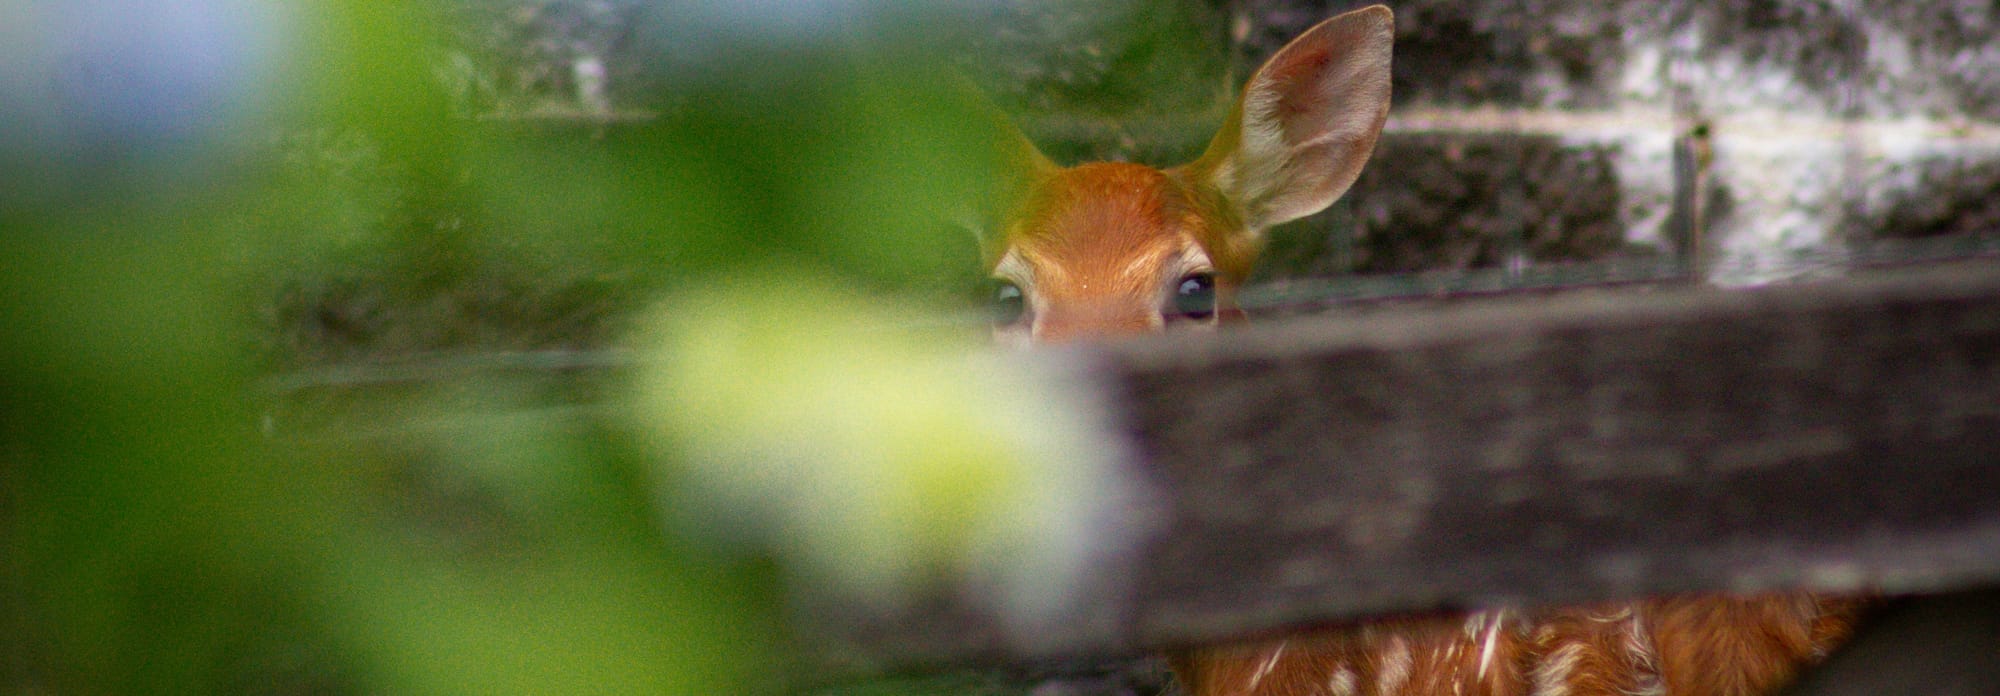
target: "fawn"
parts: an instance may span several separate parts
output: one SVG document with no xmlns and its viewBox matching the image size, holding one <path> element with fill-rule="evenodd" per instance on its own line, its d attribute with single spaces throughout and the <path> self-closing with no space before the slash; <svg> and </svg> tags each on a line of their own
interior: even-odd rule
<svg viewBox="0 0 2000 696">
<path fill-rule="evenodd" d="M 1389 110 L 1393 16 L 1379 4 L 1336 16 L 1306 31 L 1252 74 L 1235 108 L 1202 157 L 1166 171 L 1127 163 L 1095 163 L 1057 167 L 1016 132 L 1020 182 L 1012 209 L 981 242 L 992 274 L 997 338 L 1015 344 L 1157 331 L 1170 326 L 1210 327 L 1235 314 L 1233 295 L 1252 268 L 1264 229 L 1324 210 L 1353 183 L 1371 154 Z M 1846 636 L 1859 608 L 1858 600 L 1795 593 L 1746 596 L 1711 595 L 1531 611 L 1491 610 L 1460 617 L 1389 620 L 1235 645 L 1184 650 L 1168 658 L 1183 685 L 1197 696 L 1248 694 L 1605 694 L 1755 694 L 1776 689 Z"/>
</svg>

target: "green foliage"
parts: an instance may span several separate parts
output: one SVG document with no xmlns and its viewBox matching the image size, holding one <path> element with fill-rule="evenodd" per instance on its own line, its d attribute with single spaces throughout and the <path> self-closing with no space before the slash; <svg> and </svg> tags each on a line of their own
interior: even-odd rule
<svg viewBox="0 0 2000 696">
<path fill-rule="evenodd" d="M 450 60 L 439 7 L 421 3 L 315 1 L 222 23 L 236 0 L 218 0 L 199 31 L 253 31 L 268 50 L 235 56 L 215 114 L 165 134 L 58 128 L 61 105 L 25 107 L 46 142 L 0 145 L 0 539 L 0 691 L 72 693 L 731 693 L 788 689 L 798 660 L 781 618 L 781 578 L 825 557 L 949 572 L 964 553 L 1062 578 L 1013 558 L 1052 522 L 1086 514 L 1067 478 L 1018 461 L 1055 445 L 1013 442 L 1033 424 L 1009 413 L 1066 422 L 1024 390 L 1004 402 L 950 357 L 965 347 L 955 332 L 909 337 L 879 319 L 925 324 L 979 273 L 975 240 L 947 223 L 979 216 L 1003 175 L 1004 145 L 987 105 L 968 95 L 932 48 L 866 40 L 950 16 L 877 9 L 841 32 L 748 32 L 695 41 L 702 28 L 665 30 L 653 40 L 708 55 L 654 77 L 664 91 L 645 120 L 482 120 L 463 98 L 468 73 Z M 872 527 L 818 530 L 855 546 L 804 561 L 784 541 L 713 533 L 728 522 L 687 517 L 685 431 L 710 427 L 758 438 L 776 393 L 821 400 L 794 434 L 818 427 L 854 430 L 796 446 L 842 445 L 887 455 L 833 460 L 897 495 L 884 525 L 911 538 L 908 550 L 867 548 Z M 742 323 L 741 317 L 676 314 L 678 302 L 782 310 L 748 315 L 772 356 L 723 356 L 713 364 L 759 373 L 764 395 L 742 392 L 728 375 L 636 393 L 634 374 L 685 358 L 686 338 Z M 0 74 L 0 101 L 43 79 L 117 90 L 55 69 L 68 54 L 39 43 L 13 50 L 34 75 Z M 761 507 L 814 504 L 815 491 L 781 491 Z M 696 408 L 710 398 L 744 399 L 733 413 Z M 878 318 L 867 330 L 844 327 L 849 312 Z M 848 413 L 837 395 L 851 390 L 868 411 Z M 785 317 L 835 331 L 792 332 Z M 766 293 L 728 278 L 768 278 Z"/>
</svg>

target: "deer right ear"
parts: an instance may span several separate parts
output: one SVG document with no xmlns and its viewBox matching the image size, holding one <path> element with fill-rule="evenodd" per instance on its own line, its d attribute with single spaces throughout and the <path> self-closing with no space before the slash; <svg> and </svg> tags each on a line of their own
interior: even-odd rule
<svg viewBox="0 0 2000 696">
<path fill-rule="evenodd" d="M 1232 206 L 1254 238 L 1265 228 L 1322 211 L 1350 187 L 1371 155 L 1389 109 L 1394 22 L 1391 10 L 1378 5 L 1341 14 L 1312 27 L 1278 52 L 1250 78 L 1235 109 L 1202 157 L 1186 168 L 1195 179 L 1215 188 Z"/>
</svg>

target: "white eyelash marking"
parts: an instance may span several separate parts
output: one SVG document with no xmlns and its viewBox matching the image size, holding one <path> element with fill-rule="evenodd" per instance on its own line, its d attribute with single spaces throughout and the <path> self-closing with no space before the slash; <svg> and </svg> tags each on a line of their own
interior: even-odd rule
<svg viewBox="0 0 2000 696">
<path fill-rule="evenodd" d="M 1177 277 L 1195 273 L 1213 272 L 1214 268 L 1213 261 L 1207 252 L 1200 245 L 1190 241 L 1181 252 L 1180 257 L 1177 261 L 1177 272 L 1172 275 Z"/>
<path fill-rule="evenodd" d="M 1021 256 L 1016 249 L 1010 247 L 996 263 L 991 273 L 992 277 L 1005 279 L 1014 282 L 1025 291 L 1031 289 L 1035 275 L 1032 269 Z"/>
</svg>

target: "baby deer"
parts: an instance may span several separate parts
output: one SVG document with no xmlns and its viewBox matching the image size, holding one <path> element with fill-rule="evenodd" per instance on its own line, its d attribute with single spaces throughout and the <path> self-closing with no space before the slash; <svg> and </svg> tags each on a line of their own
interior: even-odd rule
<svg viewBox="0 0 2000 696">
<path fill-rule="evenodd" d="M 1281 50 L 1250 78 L 1236 107 L 1199 160 L 1165 171 L 1123 162 L 1058 167 L 1022 139 L 1014 147 L 1021 172 L 1013 205 L 983 241 L 999 316 L 995 332 L 1004 342 L 1027 343 L 1156 331 L 1175 326 L 1210 327 L 1234 313 L 1233 294 L 1250 272 L 1266 228 L 1321 211 L 1346 191 L 1369 159 L 1389 109 L 1393 17 L 1388 7 L 1374 6 L 1342 14 L 1313 27 Z M 1853 601 L 1803 594 L 1706 596 L 1526 612 L 1497 609 L 1456 618 L 1385 621 L 1240 645 L 1186 650 L 1169 658 L 1182 683 L 1196 696 L 1248 694 L 1571 694 L 1755 694 L 1777 688 L 1846 635 L 1857 607 Z"/>
</svg>

